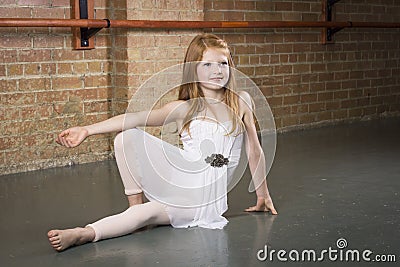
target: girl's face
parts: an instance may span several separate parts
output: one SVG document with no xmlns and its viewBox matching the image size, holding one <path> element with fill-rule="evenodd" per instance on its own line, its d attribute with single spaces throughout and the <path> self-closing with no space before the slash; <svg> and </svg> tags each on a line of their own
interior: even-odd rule
<svg viewBox="0 0 400 267">
<path fill-rule="evenodd" d="M 197 74 L 198 80 L 202 89 L 217 90 L 223 88 L 227 83 L 229 79 L 229 65 L 227 56 L 225 55 L 226 49 L 211 48 L 206 50 L 203 54 L 202 61 L 197 64 Z"/>
</svg>

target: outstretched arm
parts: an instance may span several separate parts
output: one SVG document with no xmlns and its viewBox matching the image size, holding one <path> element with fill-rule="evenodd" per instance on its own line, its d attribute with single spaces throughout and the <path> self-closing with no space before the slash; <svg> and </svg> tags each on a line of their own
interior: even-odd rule
<svg viewBox="0 0 400 267">
<path fill-rule="evenodd" d="M 122 114 L 100 122 L 90 125 L 79 127 L 73 127 L 63 131 L 58 135 L 56 142 L 62 145 L 70 148 L 75 147 L 82 143 L 88 136 L 105 133 L 118 132 L 129 129 L 142 126 L 159 126 L 177 120 L 182 112 L 180 107 L 183 103 L 183 101 L 173 101 L 158 109 L 133 113 Z"/>
<path fill-rule="evenodd" d="M 244 111 L 243 120 L 246 130 L 247 135 L 246 142 L 246 151 L 247 153 L 250 171 L 252 175 L 252 179 L 256 189 L 257 201 L 256 205 L 248 208 L 246 211 L 271 211 L 272 214 L 276 215 L 277 213 L 276 209 L 275 209 L 267 186 L 266 177 L 266 172 L 265 157 L 262 148 L 258 139 L 256 128 L 253 117 L 252 103 L 250 95 L 246 93 L 241 93 L 239 102 L 242 107 Z"/>
</svg>

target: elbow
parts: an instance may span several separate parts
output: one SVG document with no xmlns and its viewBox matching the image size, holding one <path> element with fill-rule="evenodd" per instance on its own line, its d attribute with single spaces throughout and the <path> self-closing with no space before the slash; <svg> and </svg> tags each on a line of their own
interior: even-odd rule
<svg viewBox="0 0 400 267">
<path fill-rule="evenodd" d="M 257 147 L 251 147 L 248 154 L 249 160 L 254 159 L 259 159 L 264 156 L 264 153 L 261 147 L 259 146 L 255 146 Z"/>
</svg>

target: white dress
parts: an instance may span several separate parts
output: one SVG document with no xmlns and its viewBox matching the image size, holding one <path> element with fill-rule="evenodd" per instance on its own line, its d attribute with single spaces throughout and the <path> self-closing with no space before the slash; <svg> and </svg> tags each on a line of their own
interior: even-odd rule
<svg viewBox="0 0 400 267">
<path fill-rule="evenodd" d="M 167 205 L 166 209 L 173 227 L 180 228 L 197 226 L 206 228 L 219 229 L 223 228 L 228 222 L 222 215 L 227 209 L 227 189 L 232 175 L 239 162 L 244 134 L 238 129 L 231 133 L 232 121 L 219 123 L 207 120 L 195 119 L 190 123 L 189 130 L 182 133 L 180 138 L 184 149 L 172 145 L 143 131 L 134 143 L 136 147 L 136 162 L 133 175 L 139 179 L 143 190 L 147 198 L 152 201 L 157 201 Z"/>
</svg>

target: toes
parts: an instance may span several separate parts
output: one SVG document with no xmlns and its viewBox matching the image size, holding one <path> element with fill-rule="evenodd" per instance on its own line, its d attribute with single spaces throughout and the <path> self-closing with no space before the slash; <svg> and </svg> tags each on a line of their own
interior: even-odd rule
<svg viewBox="0 0 400 267">
<path fill-rule="evenodd" d="M 256 211 L 256 207 L 252 206 L 254 207 L 250 207 L 245 210 L 245 211 L 249 212 Z"/>
<path fill-rule="evenodd" d="M 267 208 L 266 206 L 265 210 L 266 212 L 270 211 L 272 215 L 277 215 L 278 213 L 274 207 L 272 206 L 273 207 L 269 207 Z"/>
<path fill-rule="evenodd" d="M 47 234 L 49 238 L 55 237 L 59 235 L 59 230 L 50 230 Z"/>
<path fill-rule="evenodd" d="M 51 242 L 55 241 L 59 241 L 60 239 L 60 237 L 56 236 L 57 237 L 53 237 L 49 238 L 50 243 Z"/>
<path fill-rule="evenodd" d="M 55 245 L 60 245 L 61 244 L 61 240 L 57 239 L 59 240 L 54 240 L 49 242 L 54 246 Z"/>
<path fill-rule="evenodd" d="M 278 213 L 275 209 L 271 209 L 271 214 L 273 215 L 277 215 Z"/>
<path fill-rule="evenodd" d="M 57 236 L 55 237 L 49 238 L 49 241 L 52 242 L 60 242 L 61 238 Z"/>
<path fill-rule="evenodd" d="M 57 243 L 59 244 L 51 244 L 53 248 L 57 251 L 61 251 L 64 250 L 64 249 L 61 243 Z"/>
<path fill-rule="evenodd" d="M 54 234 L 49 234 L 49 238 L 48 238 L 50 243 L 53 244 L 59 244 L 61 241 L 61 237 L 57 234 L 52 233 Z"/>
<path fill-rule="evenodd" d="M 52 230 L 48 232 L 47 235 L 49 238 L 54 237 L 56 234 L 54 230 Z"/>
</svg>

